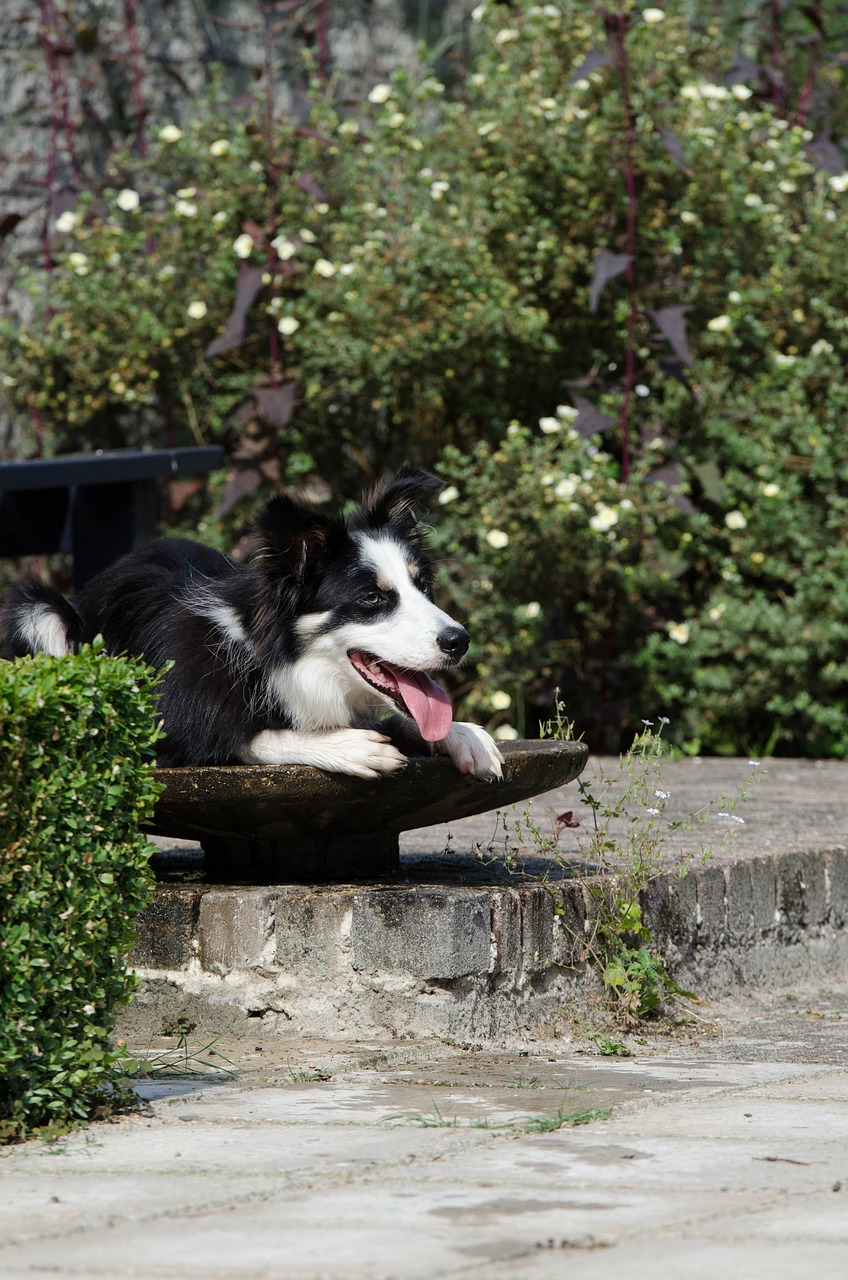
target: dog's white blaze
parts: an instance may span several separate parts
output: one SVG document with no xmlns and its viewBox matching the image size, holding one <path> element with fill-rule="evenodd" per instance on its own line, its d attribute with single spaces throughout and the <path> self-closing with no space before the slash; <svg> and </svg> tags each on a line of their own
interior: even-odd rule
<svg viewBox="0 0 848 1280">
<path fill-rule="evenodd" d="M 20 629 L 21 639 L 32 653 L 42 652 L 55 656 L 64 656 L 73 650 L 68 642 L 66 627 L 63 621 L 48 604 L 41 603 L 34 606 L 23 621 Z"/>
<path fill-rule="evenodd" d="M 391 617 L 374 623 L 365 623 L 345 628 L 346 632 L 356 631 L 357 639 L 352 647 L 361 647 L 392 663 L 420 670 L 434 670 L 446 665 L 444 652 L 438 647 L 437 638 L 445 629 L 458 626 L 455 621 L 426 597 L 413 581 L 408 565 L 408 552 L 403 545 L 389 536 L 380 538 L 363 535 L 357 538 L 364 560 L 372 566 L 380 577 L 387 580 L 398 594 L 400 602 Z"/>
</svg>

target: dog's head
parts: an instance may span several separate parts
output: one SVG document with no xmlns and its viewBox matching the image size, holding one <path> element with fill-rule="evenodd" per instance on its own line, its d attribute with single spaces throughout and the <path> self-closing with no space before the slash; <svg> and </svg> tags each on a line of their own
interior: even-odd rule
<svg viewBox="0 0 848 1280">
<path fill-rule="evenodd" d="M 428 675 L 462 660 L 470 643 L 467 631 L 434 604 L 432 571 L 418 523 L 417 506 L 441 487 L 441 480 L 421 469 L 408 466 L 377 483 L 347 518 L 327 516 L 301 500 L 284 496 L 273 499 L 259 519 L 262 544 L 256 564 L 271 589 L 265 621 L 266 630 L 281 613 L 292 621 L 299 646 L 294 665 L 309 673 L 314 699 L 320 703 L 318 683 L 326 680 L 351 711 L 382 699 L 414 719 L 424 740 L 437 741 L 446 736 L 452 723 L 448 698 Z M 292 675 L 286 676 L 287 698 L 292 699 Z M 306 727 L 309 718 L 305 713 L 297 719 Z"/>
</svg>

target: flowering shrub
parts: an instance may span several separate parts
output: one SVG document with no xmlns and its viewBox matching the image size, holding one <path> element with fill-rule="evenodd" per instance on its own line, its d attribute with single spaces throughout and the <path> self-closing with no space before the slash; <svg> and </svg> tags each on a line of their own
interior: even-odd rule
<svg viewBox="0 0 848 1280">
<path fill-rule="evenodd" d="M 225 440 L 234 470 L 217 501 L 229 524 L 201 530 L 231 543 L 263 488 L 316 471 L 344 496 L 367 475 L 409 458 L 441 467 L 458 491 L 448 547 L 471 558 L 471 577 L 452 569 L 449 582 L 488 645 L 467 696 L 480 707 L 510 697 L 502 731 L 533 729 L 520 712 L 572 681 L 588 705 L 569 704 L 581 724 L 597 712 L 611 742 L 620 723 L 662 700 L 678 742 L 713 750 L 773 744 L 796 751 L 846 751 L 845 599 L 840 547 L 846 543 L 847 259 L 844 237 L 848 176 L 837 148 L 810 128 L 815 107 L 839 137 L 847 110 L 825 42 L 825 19 L 794 3 L 781 7 L 797 62 L 755 69 L 752 42 L 732 50 L 726 33 L 736 26 L 754 43 L 753 19 L 726 5 L 715 21 L 692 22 L 683 4 L 604 11 L 564 0 L 545 5 L 478 6 L 473 15 L 474 64 L 455 97 L 431 74 L 406 69 L 371 89 L 354 118 L 316 82 L 307 124 L 241 116 L 214 99 L 187 125 L 162 124 L 146 158 L 117 157 L 106 190 L 85 197 L 56 224 L 66 246 L 51 274 L 30 273 L 36 320 L 0 330 L 0 362 L 9 397 L 21 412 L 37 410 L 56 447 L 157 438 Z M 557 477 L 550 487 L 522 470 L 516 450 Z M 561 567 L 530 593 L 527 584 L 548 563 Z M 472 582 L 493 582 L 489 603 Z M 557 406 L 575 411 L 562 431 Z M 536 601 L 536 619 L 515 612 Z"/>
<path fill-rule="evenodd" d="M 633 661 L 663 614 L 679 600 L 679 578 L 692 544 L 693 520 L 685 516 L 661 484 L 647 484 L 643 467 L 622 484 L 614 456 L 583 439 L 570 424 L 575 410 L 562 406 L 536 433 L 514 423 L 496 447 L 481 442 L 469 457 L 448 448 L 441 469 L 451 484 L 440 493 L 441 510 L 431 539 L 444 561 L 443 577 L 459 617 L 472 619 L 474 677 L 459 692 L 474 717 L 488 723 L 498 738 L 536 734 L 540 716 L 549 709 L 551 689 L 558 685 L 567 706 L 580 706 L 580 724 L 596 747 L 618 748 L 619 735 L 645 696 Z"/>
</svg>

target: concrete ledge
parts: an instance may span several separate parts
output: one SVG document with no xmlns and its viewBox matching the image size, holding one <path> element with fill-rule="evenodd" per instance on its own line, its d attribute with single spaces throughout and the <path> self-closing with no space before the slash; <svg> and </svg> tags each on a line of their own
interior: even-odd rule
<svg viewBox="0 0 848 1280">
<path fill-rule="evenodd" d="M 142 986 L 121 1025 L 135 1034 L 157 1034 L 163 1022 L 184 1016 L 207 1030 L 278 1034 L 287 1030 L 329 1037 L 433 1035 L 477 1040 L 539 1031 L 573 1015 L 598 992 L 598 983 L 585 954 L 597 902 L 580 881 L 561 880 L 550 884 L 232 887 L 162 886 L 143 918 L 133 959 Z M 848 968 L 848 847 L 837 846 L 718 863 L 656 880 L 643 894 L 643 912 L 679 983 L 707 997 L 737 994 L 749 983 L 784 990 Z"/>
</svg>

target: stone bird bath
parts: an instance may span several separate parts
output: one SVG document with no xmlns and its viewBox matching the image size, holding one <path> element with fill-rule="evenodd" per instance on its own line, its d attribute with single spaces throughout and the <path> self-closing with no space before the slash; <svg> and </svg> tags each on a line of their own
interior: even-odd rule
<svg viewBox="0 0 848 1280">
<path fill-rule="evenodd" d="M 398 833 L 505 807 L 570 782 L 579 775 L 589 754 L 584 743 L 527 740 L 499 744 L 505 759 L 502 782 L 486 782 L 464 777 L 444 758 L 413 758 L 398 775 L 373 781 L 327 773 L 310 766 L 249 766 L 168 768 L 155 771 L 163 789 L 149 830 L 152 834 L 198 840 L 205 853 L 206 879 L 218 883 L 310 883 L 358 879 L 383 879 L 399 871 Z"/>
</svg>

